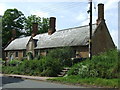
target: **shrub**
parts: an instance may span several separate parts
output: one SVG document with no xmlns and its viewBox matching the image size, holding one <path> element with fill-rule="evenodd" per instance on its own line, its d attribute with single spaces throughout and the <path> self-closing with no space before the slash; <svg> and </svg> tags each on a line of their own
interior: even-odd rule
<svg viewBox="0 0 120 90">
<path fill-rule="evenodd" d="M 118 67 L 118 51 L 116 50 L 110 50 L 110 51 L 103 53 L 102 54 L 98 56 L 94 56 L 91 61 L 90 59 L 89 61 L 89 59 L 77 64 L 72 67 L 72 68 L 68 73 L 68 75 L 79 75 L 81 77 L 93 77 L 108 78 L 117 78 L 119 76 L 118 73 L 119 72 L 118 69 L 119 65 Z"/>
<path fill-rule="evenodd" d="M 59 59 L 56 59 L 49 56 L 45 57 L 41 58 L 43 59 L 37 60 L 25 60 L 21 62 L 23 63 L 16 65 L 18 66 L 14 66 L 14 67 L 12 66 L 17 63 L 16 62 L 18 63 L 20 61 L 14 61 L 10 62 L 10 66 L 4 66 L 2 67 L 3 71 L 3 73 L 14 74 L 18 74 L 29 75 L 33 75 L 37 76 L 35 75 L 50 76 L 57 76 L 58 73 L 62 70 L 62 66 Z"/>
<path fill-rule="evenodd" d="M 0 60 L 0 64 L 5 65 L 5 61 L 4 60 L 3 61 L 1 57 Z"/>
<path fill-rule="evenodd" d="M 21 73 L 22 71 L 22 74 L 35 75 L 40 75 L 41 71 L 42 71 L 41 67 L 40 63 L 41 65 L 40 60 L 26 60 L 24 61 L 23 62 L 20 66 L 19 64 L 19 68 L 18 68 Z"/>
<path fill-rule="evenodd" d="M 48 54 L 47 56 L 49 56 L 56 59 L 59 59 L 62 65 L 67 66 L 71 66 L 72 65 L 72 61 L 71 58 L 72 58 L 74 54 L 72 53 L 74 53 L 72 49 L 69 47 L 62 47 L 64 48 L 59 48 L 51 50 Z"/>
<path fill-rule="evenodd" d="M 8 63 L 10 66 L 17 66 L 21 63 L 23 63 L 21 61 L 17 60 L 13 60 Z"/>
<path fill-rule="evenodd" d="M 2 66 L 2 73 L 9 74 L 13 74 L 18 71 L 16 67 L 6 66 Z"/>
<path fill-rule="evenodd" d="M 52 69 L 50 68 L 48 68 L 42 72 L 41 75 L 42 76 L 53 76 L 51 77 L 57 76 L 57 72 L 56 72 Z"/>
<path fill-rule="evenodd" d="M 48 57 L 45 57 L 41 59 L 43 70 L 44 71 L 40 74 L 43 76 L 57 76 L 58 73 L 62 70 L 62 66 L 59 59 L 56 59 L 50 56 L 46 56 Z"/>
</svg>

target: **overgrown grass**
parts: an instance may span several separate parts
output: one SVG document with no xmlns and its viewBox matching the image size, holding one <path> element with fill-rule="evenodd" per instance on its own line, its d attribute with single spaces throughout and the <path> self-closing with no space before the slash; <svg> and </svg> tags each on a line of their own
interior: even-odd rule
<svg viewBox="0 0 120 90">
<path fill-rule="evenodd" d="M 118 79 L 120 76 L 120 68 L 119 70 L 120 66 L 120 62 L 118 61 L 120 57 L 120 51 L 115 50 L 111 50 L 109 51 L 108 51 L 99 55 L 100 56 L 93 56 L 92 60 L 90 60 L 88 59 L 82 62 L 78 63 L 71 67 L 71 71 L 70 69 L 66 76 L 67 77 L 62 77 L 51 79 L 51 81 L 56 81 L 66 83 L 79 84 L 84 85 L 88 85 L 106 87 L 118 88 L 118 84 L 120 80 Z"/>
<path fill-rule="evenodd" d="M 102 55 L 97 56 L 93 56 L 92 60 L 89 60 L 89 59 L 74 65 L 68 73 L 68 75 L 80 75 L 78 76 L 84 78 L 88 77 L 92 77 L 107 78 L 118 78 L 120 76 L 119 71 L 120 73 L 119 67 L 120 69 L 120 65 L 118 61 L 118 51 L 116 50 L 110 50 L 110 51 L 100 54 Z"/>
<path fill-rule="evenodd" d="M 114 88 L 118 88 L 118 79 L 110 79 L 96 78 L 98 77 L 94 78 L 81 78 L 78 76 L 69 76 L 65 77 L 60 77 L 52 79 L 47 79 L 50 81 L 55 81 L 63 83 L 76 84 L 77 84 L 90 87 L 96 86 L 97 87 L 101 87 Z"/>
</svg>

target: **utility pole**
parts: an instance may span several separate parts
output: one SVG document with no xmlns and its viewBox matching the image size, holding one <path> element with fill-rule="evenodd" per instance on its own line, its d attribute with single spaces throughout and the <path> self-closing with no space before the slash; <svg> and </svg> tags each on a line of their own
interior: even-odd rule
<svg viewBox="0 0 120 90">
<path fill-rule="evenodd" d="M 89 4 L 90 2 L 90 11 L 89 9 L 90 15 L 90 24 L 89 22 L 90 30 L 90 34 L 89 47 L 89 53 L 90 57 L 89 55 L 91 61 L 92 57 L 92 0 L 90 0 Z"/>
</svg>

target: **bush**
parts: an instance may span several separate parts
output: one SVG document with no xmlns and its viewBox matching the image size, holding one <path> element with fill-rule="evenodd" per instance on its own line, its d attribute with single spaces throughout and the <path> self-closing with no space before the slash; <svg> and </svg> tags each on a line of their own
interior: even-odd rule
<svg viewBox="0 0 120 90">
<path fill-rule="evenodd" d="M 56 59 L 59 59 L 62 65 L 65 66 L 71 66 L 72 65 L 72 61 L 71 58 L 72 58 L 74 54 L 73 50 L 69 47 L 62 47 L 64 48 L 59 48 L 51 50 L 48 54 L 47 56 L 49 56 Z"/>
<path fill-rule="evenodd" d="M 0 58 L 0 64 L 5 65 L 5 61 Z"/>
<path fill-rule="evenodd" d="M 41 59 L 43 70 L 44 71 L 40 74 L 43 76 L 57 76 L 58 73 L 62 70 L 62 66 L 59 59 L 56 59 L 52 57 L 48 56 L 45 57 Z"/>
<path fill-rule="evenodd" d="M 21 61 L 17 60 L 13 60 L 8 63 L 10 66 L 17 66 L 22 63 Z"/>
<path fill-rule="evenodd" d="M 27 60 L 23 61 L 23 62 L 20 66 L 19 64 L 19 69 L 18 67 L 19 71 L 23 74 L 32 75 L 40 75 L 40 74 L 42 71 L 41 67 L 41 63 L 40 60 Z"/>
<path fill-rule="evenodd" d="M 89 61 L 89 59 L 77 64 L 72 67 L 72 68 L 68 73 L 68 75 L 79 75 L 81 77 L 93 77 L 108 78 L 118 78 L 119 75 L 117 74 L 119 73 L 118 68 L 119 67 L 118 64 L 118 51 L 116 50 L 111 50 L 109 51 L 104 53 L 98 56 L 94 56 L 91 61 L 90 59 Z"/>
<path fill-rule="evenodd" d="M 49 56 L 45 57 L 41 58 L 43 59 L 37 60 L 26 60 L 22 61 L 22 63 L 17 65 L 18 66 L 14 66 L 15 63 L 16 65 L 16 62 L 18 63 L 20 61 L 16 61 L 15 60 L 11 62 L 10 61 L 10 66 L 4 66 L 2 67 L 3 71 L 3 73 L 14 74 L 30 75 L 41 76 L 41 75 L 44 76 L 57 76 L 58 73 L 62 70 L 62 66 L 60 62 L 60 60 L 53 58 Z"/>
<path fill-rule="evenodd" d="M 6 66 L 2 66 L 2 73 L 9 74 L 13 74 L 18 71 L 16 67 Z"/>
</svg>

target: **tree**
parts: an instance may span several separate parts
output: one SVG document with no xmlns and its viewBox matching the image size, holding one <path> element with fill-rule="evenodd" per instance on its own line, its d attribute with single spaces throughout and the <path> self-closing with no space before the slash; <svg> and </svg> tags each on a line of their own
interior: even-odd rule
<svg viewBox="0 0 120 90">
<path fill-rule="evenodd" d="M 27 36 L 31 35 L 32 31 L 32 23 L 38 23 L 38 34 L 44 33 L 48 31 L 49 25 L 49 18 L 42 18 L 38 16 L 34 15 L 30 15 L 32 16 L 28 16 L 25 20 L 25 25 L 24 30 L 25 28 L 26 34 Z"/>
<path fill-rule="evenodd" d="M 2 46 L 4 47 L 10 40 L 12 36 L 12 30 L 15 29 L 16 31 L 16 37 L 18 37 L 22 35 L 23 34 L 23 30 L 22 32 L 24 25 L 23 26 L 24 22 L 23 24 L 25 18 L 24 14 L 20 11 L 19 11 L 16 9 L 7 9 L 4 14 L 2 18 L 2 28 L 3 26 L 2 31 L 2 41 L 3 39 L 2 43 L 3 41 Z"/>
</svg>

